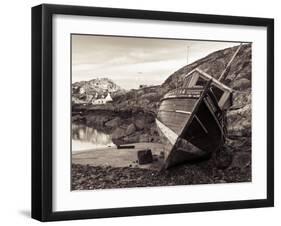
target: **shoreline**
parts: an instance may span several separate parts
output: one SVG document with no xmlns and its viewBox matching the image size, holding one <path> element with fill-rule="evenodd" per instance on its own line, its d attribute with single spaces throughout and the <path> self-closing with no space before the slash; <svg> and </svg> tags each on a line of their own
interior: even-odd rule
<svg viewBox="0 0 281 226">
<path fill-rule="evenodd" d="M 136 149 L 118 149 L 110 148 L 106 150 L 102 149 L 85 151 L 81 153 L 72 154 L 71 179 L 71 186 L 72 190 L 86 190 L 99 189 L 122 188 L 161 186 L 190 185 L 195 184 L 214 184 L 223 183 L 246 182 L 251 182 L 252 178 L 251 171 L 251 150 L 250 145 L 243 148 L 248 147 L 247 151 L 241 152 L 240 148 L 227 151 L 228 155 L 215 155 L 214 153 L 210 159 L 187 163 L 172 168 L 168 170 L 159 171 L 159 163 L 161 166 L 161 161 L 156 161 L 151 164 L 139 165 L 134 161 L 137 159 L 136 152 L 139 148 L 143 148 L 148 145 L 155 145 L 158 149 L 158 153 L 162 144 L 144 143 L 136 143 Z M 231 155 L 231 161 L 229 161 L 229 155 Z M 241 145 L 245 145 L 244 141 Z M 157 154 L 154 149 L 154 154 Z"/>
</svg>

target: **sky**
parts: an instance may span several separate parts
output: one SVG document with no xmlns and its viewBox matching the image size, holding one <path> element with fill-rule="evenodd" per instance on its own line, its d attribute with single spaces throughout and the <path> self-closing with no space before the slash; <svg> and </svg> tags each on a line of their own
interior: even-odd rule
<svg viewBox="0 0 281 226">
<path fill-rule="evenodd" d="M 108 78 L 112 80 L 118 85 L 127 90 L 140 87 L 138 85 L 160 85 L 174 72 L 184 66 L 204 57 L 212 52 L 229 47 L 239 45 L 239 43 L 227 42 L 222 42 L 204 41 L 146 38 L 107 36 L 83 35 L 72 35 L 72 82 L 83 81 L 87 81 L 96 78 Z"/>
</svg>

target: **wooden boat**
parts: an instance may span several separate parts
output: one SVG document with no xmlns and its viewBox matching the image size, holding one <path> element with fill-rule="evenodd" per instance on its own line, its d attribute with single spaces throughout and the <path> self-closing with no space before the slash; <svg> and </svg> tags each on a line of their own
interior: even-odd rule
<svg viewBox="0 0 281 226">
<path fill-rule="evenodd" d="M 207 155 L 218 149 L 225 142 L 224 115 L 224 110 L 228 108 L 231 104 L 231 94 L 232 90 L 211 76 L 197 68 L 186 75 L 183 87 L 170 91 L 161 99 L 159 108 L 156 119 L 156 122 L 161 139 L 164 144 L 165 161 L 163 167 L 166 169 L 170 167 L 184 162 L 193 160 Z"/>
</svg>

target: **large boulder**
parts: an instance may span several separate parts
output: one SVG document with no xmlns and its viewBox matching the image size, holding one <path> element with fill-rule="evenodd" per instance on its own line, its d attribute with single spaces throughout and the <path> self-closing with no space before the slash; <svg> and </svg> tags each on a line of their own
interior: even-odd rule
<svg viewBox="0 0 281 226">
<path fill-rule="evenodd" d="M 233 102 L 231 107 L 230 110 L 242 108 L 247 105 L 250 104 L 251 104 L 251 93 L 249 92 L 233 92 L 232 98 L 232 102 Z"/>
<path fill-rule="evenodd" d="M 252 115 L 251 106 L 251 94 L 250 90 L 246 91 L 234 91 L 232 101 L 233 99 L 233 103 L 231 107 L 227 112 L 226 114 L 227 122 L 227 127 L 228 135 L 231 136 L 247 136 L 247 137 L 251 136 L 251 113 Z"/>
<path fill-rule="evenodd" d="M 112 128 L 117 128 L 121 123 L 121 119 L 118 117 L 115 118 L 105 123 L 105 126 Z"/>
<path fill-rule="evenodd" d="M 103 126 L 109 119 L 109 117 L 105 115 L 91 114 L 86 116 L 86 121 L 87 125 L 92 126 Z"/>
<path fill-rule="evenodd" d="M 137 130 L 142 130 L 146 128 L 150 129 L 152 125 L 155 121 L 155 117 L 151 114 L 147 113 L 140 113 L 135 117 L 134 121 L 135 127 L 136 125 Z"/>
<path fill-rule="evenodd" d="M 237 80 L 239 79 L 235 79 L 232 84 L 231 87 L 237 90 L 245 90 L 249 88 L 251 88 L 251 82 L 250 80 L 245 78 L 240 78 L 242 79 Z"/>
<path fill-rule="evenodd" d="M 140 130 L 144 129 L 145 125 L 145 119 L 143 118 L 139 118 L 137 119 L 136 119 L 134 123 L 137 129 Z"/>
<path fill-rule="evenodd" d="M 139 138 L 139 142 L 150 142 L 150 136 L 147 134 L 141 134 Z"/>
<path fill-rule="evenodd" d="M 139 139 L 140 135 L 138 134 L 131 134 L 133 135 L 125 136 L 123 139 L 123 141 L 127 143 L 138 143 L 139 141 Z"/>
<path fill-rule="evenodd" d="M 229 136 L 251 136 L 251 106 L 249 103 L 242 108 L 237 109 L 228 111 L 226 117 L 227 115 L 227 131 Z"/>
<path fill-rule="evenodd" d="M 125 136 L 126 134 L 124 129 L 122 128 L 117 128 L 113 131 L 112 135 L 112 139 L 119 139 Z"/>
<path fill-rule="evenodd" d="M 126 135 L 129 135 L 135 132 L 136 130 L 136 128 L 134 124 L 133 123 L 129 125 L 126 130 Z"/>
</svg>

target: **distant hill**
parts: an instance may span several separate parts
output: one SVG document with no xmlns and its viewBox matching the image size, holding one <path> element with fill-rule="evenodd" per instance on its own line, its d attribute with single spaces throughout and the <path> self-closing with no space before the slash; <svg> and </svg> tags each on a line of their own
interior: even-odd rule
<svg viewBox="0 0 281 226">
<path fill-rule="evenodd" d="M 107 78 L 97 78 L 89 81 L 84 81 L 76 82 L 72 84 L 72 102 L 75 103 L 89 103 L 92 99 L 96 99 L 101 98 L 109 93 L 111 94 L 112 98 L 114 98 L 125 93 L 125 90 L 120 87 L 111 80 Z"/>
</svg>

